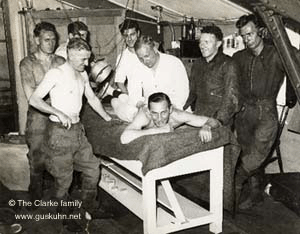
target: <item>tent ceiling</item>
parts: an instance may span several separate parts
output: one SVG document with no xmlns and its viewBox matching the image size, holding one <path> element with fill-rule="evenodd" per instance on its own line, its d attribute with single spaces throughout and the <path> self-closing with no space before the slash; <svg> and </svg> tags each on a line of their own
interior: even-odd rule
<svg viewBox="0 0 300 234">
<path fill-rule="evenodd" d="M 228 0 L 84 0 L 86 1 L 78 0 L 65 0 L 64 2 L 70 3 L 81 8 L 92 8 L 90 9 L 101 7 L 111 7 L 115 4 L 122 7 L 126 7 L 126 5 L 129 10 L 133 10 L 156 20 L 160 12 L 156 9 L 151 9 L 156 6 L 162 6 L 161 16 L 160 20 L 165 21 L 169 21 L 174 22 L 182 20 L 185 14 L 188 18 L 193 17 L 197 19 L 228 20 L 236 20 L 240 16 L 248 12 L 245 8 L 243 8 L 236 4 Z"/>
<path fill-rule="evenodd" d="M 161 20 L 174 22 L 181 21 L 185 14 L 188 18 L 193 17 L 196 19 L 228 20 L 235 20 L 243 14 L 248 12 L 246 9 L 242 8 L 235 4 L 227 0 L 184 0 L 186 1 L 178 0 L 130 0 L 108 0 L 108 1 L 124 7 L 128 3 L 128 8 L 144 14 L 152 18 L 157 18 L 159 14 L 159 11 L 157 7 L 153 10 L 152 8 L 156 6 L 161 6 Z"/>
<path fill-rule="evenodd" d="M 88 8 L 92 9 L 97 8 L 109 8 L 119 6 L 124 8 L 127 6 L 128 9 L 142 14 L 156 20 L 160 14 L 158 8 L 154 6 L 161 6 L 161 21 L 169 21 L 173 22 L 182 21 L 184 15 L 190 18 L 192 16 L 196 19 L 207 19 L 211 20 L 234 21 L 243 14 L 246 14 L 253 10 L 253 5 L 258 4 L 263 4 L 268 8 L 280 13 L 284 16 L 286 22 L 293 25 L 299 29 L 300 19 L 299 13 L 300 9 L 300 0 L 83 0 L 55 0 L 61 2 L 67 2 L 80 8 Z"/>
</svg>

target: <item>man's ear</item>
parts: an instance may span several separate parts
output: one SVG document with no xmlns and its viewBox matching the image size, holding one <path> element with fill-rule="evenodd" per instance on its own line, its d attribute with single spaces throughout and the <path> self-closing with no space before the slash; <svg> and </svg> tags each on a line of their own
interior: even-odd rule
<svg viewBox="0 0 300 234">
<path fill-rule="evenodd" d="M 171 105 L 169 109 L 170 109 L 170 113 L 174 112 L 173 111 L 173 105 Z"/>
<path fill-rule="evenodd" d="M 34 38 L 36 45 L 38 45 L 39 47 L 40 43 L 39 37 L 34 37 Z"/>
<path fill-rule="evenodd" d="M 74 38 L 74 36 L 71 32 L 70 34 L 69 32 L 68 37 L 70 39 Z"/>
<path fill-rule="evenodd" d="M 258 36 L 262 38 L 266 38 L 270 37 L 269 34 L 268 29 L 264 27 L 260 27 L 259 29 L 258 27 L 258 33 L 257 31 Z"/>
<path fill-rule="evenodd" d="M 141 31 L 139 29 L 137 32 L 137 36 L 140 37 L 141 33 Z"/>
<path fill-rule="evenodd" d="M 152 118 L 151 116 L 151 112 L 150 112 L 149 108 L 145 108 L 145 112 L 146 116 L 149 116 L 147 117 Z M 139 112 L 142 111 L 140 107 Z"/>
<path fill-rule="evenodd" d="M 217 44 L 217 48 L 220 48 L 220 45 L 221 47 L 223 42 L 221 41 L 217 41 L 216 46 Z"/>
</svg>

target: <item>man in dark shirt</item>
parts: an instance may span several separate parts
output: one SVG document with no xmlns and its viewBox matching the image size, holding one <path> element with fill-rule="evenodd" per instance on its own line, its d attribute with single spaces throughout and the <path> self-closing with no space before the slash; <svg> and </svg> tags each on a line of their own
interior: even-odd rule
<svg viewBox="0 0 300 234">
<path fill-rule="evenodd" d="M 238 68 L 234 61 L 227 55 L 223 54 L 222 49 L 223 34 L 220 28 L 216 26 L 206 26 L 201 31 L 199 46 L 202 54 L 202 57 L 195 61 L 191 69 L 190 86 L 190 93 L 184 108 L 194 105 L 194 114 L 213 118 L 218 120 L 222 124 L 231 128 L 233 121 L 234 114 L 238 112 L 239 108 L 238 82 L 239 76 Z M 209 179 L 207 172 L 192 178 L 199 186 L 199 183 L 205 187 Z M 225 147 L 224 154 L 224 160 L 230 160 L 231 156 L 232 156 L 230 147 Z M 224 194 L 228 194 L 232 193 L 230 182 L 224 182 Z M 225 201 L 224 208 L 230 210 L 232 209 L 232 205 Z M 205 188 L 203 191 L 209 190 Z M 233 167 L 232 170 L 236 170 Z M 206 199 L 203 196 L 202 199 Z"/>
<path fill-rule="evenodd" d="M 237 63 L 240 69 L 242 75 L 239 84 L 241 97 L 241 101 L 243 106 L 241 112 L 237 114 L 235 124 L 238 141 L 242 147 L 241 158 L 241 165 L 237 168 L 236 185 L 238 195 L 241 191 L 245 181 L 248 180 L 250 187 L 250 192 L 249 196 L 245 201 L 240 203 L 239 208 L 244 209 L 249 208 L 262 200 L 262 185 L 259 167 L 268 155 L 275 140 L 278 126 L 278 116 L 276 106 L 276 98 L 284 78 L 284 69 L 279 56 L 274 46 L 264 43 L 260 31 L 258 21 L 255 15 L 244 15 L 237 21 L 236 25 L 242 38 L 247 48 L 234 54 L 233 58 Z"/>
<path fill-rule="evenodd" d="M 190 92 L 189 97 L 186 103 L 185 108 L 191 105 L 194 106 L 194 113 L 198 115 L 202 115 L 218 119 L 223 125 L 231 126 L 234 114 L 238 111 L 238 68 L 234 61 L 228 56 L 222 53 L 222 44 L 223 34 L 220 28 L 216 26 L 207 26 L 202 29 L 200 39 L 199 45 L 202 55 L 200 59 L 196 60 L 191 69 L 190 86 Z"/>
<path fill-rule="evenodd" d="M 55 47 L 57 42 L 57 32 L 55 27 L 53 24 L 46 22 L 41 22 L 36 25 L 34 29 L 34 36 L 37 46 L 37 50 L 33 53 L 22 59 L 20 66 L 21 80 L 27 101 L 43 79 L 45 74 L 49 69 L 57 67 L 65 62 L 64 58 L 61 57 L 54 54 Z M 28 157 L 30 169 L 30 182 L 29 191 L 32 201 L 42 199 L 43 176 L 45 169 L 45 158 L 40 149 L 44 139 L 49 115 L 40 112 L 29 105 L 27 116 L 26 129 L 26 140 L 29 150 L 27 155 Z"/>
</svg>

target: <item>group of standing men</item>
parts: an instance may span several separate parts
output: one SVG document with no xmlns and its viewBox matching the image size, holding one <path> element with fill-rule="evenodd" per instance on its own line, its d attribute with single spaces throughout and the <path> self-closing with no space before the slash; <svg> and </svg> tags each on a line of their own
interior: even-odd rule
<svg viewBox="0 0 300 234">
<path fill-rule="evenodd" d="M 236 171 L 235 183 L 236 189 L 236 199 L 239 203 L 239 208 L 244 209 L 252 207 L 263 199 L 262 177 L 263 171 L 260 166 L 269 154 L 277 136 L 278 124 L 278 116 L 276 104 L 276 99 L 280 88 L 283 82 L 285 73 L 283 65 L 274 45 L 265 42 L 261 33 L 263 27 L 256 16 L 252 14 L 240 17 L 236 24 L 246 48 L 230 57 L 224 54 L 222 50 L 223 34 L 220 28 L 216 26 L 207 26 L 202 28 L 199 43 L 202 57 L 196 60 L 191 69 L 189 92 L 186 86 L 186 73 L 181 71 L 182 63 L 169 55 L 164 55 L 155 50 L 148 37 L 137 37 L 140 33 L 139 28 L 132 25 L 127 25 L 125 30 L 121 31 L 126 40 L 130 54 L 134 59 L 135 67 L 130 64 L 120 66 L 119 70 L 126 68 L 128 73 L 116 71 L 116 82 L 119 74 L 128 79 L 128 89 L 133 86 L 133 90 L 128 90 L 129 99 L 134 95 L 138 95 L 137 84 L 142 87 L 141 91 L 146 92 L 141 96 L 148 97 L 147 88 L 151 87 L 151 93 L 155 93 L 155 89 L 168 95 L 173 106 L 179 109 L 192 107 L 195 115 L 209 117 L 215 121 L 213 126 L 217 126 L 216 121 L 220 124 L 230 127 L 236 133 L 241 149 L 240 159 Z M 140 99 L 136 99 L 133 103 L 137 105 L 133 115 L 129 118 L 132 122 L 125 130 L 121 138 L 122 142 L 127 142 L 139 136 L 149 134 L 147 125 L 151 119 L 155 125 L 156 119 L 152 113 L 150 99 L 148 103 L 148 113 L 136 115 Z M 249 186 L 250 192 L 245 200 L 238 201 L 246 181 Z M 137 61 L 136 56 L 144 66 L 145 71 L 139 73 L 134 69 L 142 66 Z M 135 74 L 143 74 L 143 81 L 137 80 Z M 170 56 L 170 60 L 163 64 L 164 56 Z M 167 108 L 169 114 L 168 119 L 172 117 L 172 111 Z M 121 58 L 120 65 L 129 61 Z M 160 132 L 172 131 L 172 128 L 165 129 Z M 160 111 L 165 109 L 162 104 Z M 126 104 L 121 106 L 126 109 Z M 188 123 L 186 118 L 183 122 Z M 150 72 L 149 77 L 146 72 Z M 167 106 L 168 102 L 163 105 Z"/>
<path fill-rule="evenodd" d="M 276 104 L 276 100 L 279 90 L 284 79 L 284 69 L 279 56 L 274 46 L 265 43 L 260 32 L 262 28 L 256 16 L 252 14 L 240 17 L 236 24 L 240 35 L 243 39 L 246 48 L 241 51 L 236 52 L 231 58 L 223 54 L 220 50 L 222 47 L 222 32 L 216 27 L 204 27 L 200 39 L 200 48 L 203 58 L 201 58 L 193 65 L 191 75 L 191 91 L 187 104 L 192 103 L 191 100 L 196 99 L 195 104 L 195 113 L 216 118 L 224 125 L 230 126 L 236 133 L 238 141 L 241 147 L 240 161 L 237 166 L 235 180 L 237 206 L 241 209 L 246 209 L 251 207 L 261 201 L 263 197 L 262 193 L 263 189 L 262 177 L 263 171 L 260 167 L 263 162 L 269 154 L 277 136 L 278 120 L 278 116 Z M 245 200 L 239 201 L 245 182 L 248 182 L 250 192 Z"/>
<path fill-rule="evenodd" d="M 260 26 L 254 14 L 240 17 L 236 25 L 244 41 L 246 48 L 230 57 L 222 52 L 223 33 L 218 26 L 207 26 L 202 29 L 199 44 L 202 55 L 193 65 L 189 81 L 184 65 L 177 57 L 158 52 L 151 37 L 142 35 L 137 22 L 127 19 L 119 26 L 127 48 L 119 55 L 116 64 L 115 82 L 122 93 L 119 97 L 113 98 L 111 103 L 118 117 L 130 123 L 121 136 L 122 143 L 127 143 L 142 135 L 171 131 L 183 122 L 203 129 L 198 133 L 203 143 L 211 140 L 211 128 L 217 127 L 221 124 L 235 130 L 241 147 L 240 163 L 236 171 L 236 181 L 237 195 L 241 192 L 244 182 L 248 181 L 252 188 L 249 198 L 240 207 L 249 207 L 262 197 L 257 171 L 268 154 L 275 140 L 277 131 L 277 119 L 276 98 L 284 77 L 284 69 L 274 46 L 265 44 L 260 33 Z M 55 198 L 64 199 L 72 182 L 73 169 L 79 170 L 82 174 L 81 197 L 87 210 L 92 213 L 99 173 L 99 159 L 95 157 L 84 133 L 79 114 L 82 106 L 82 96 L 85 95 L 92 108 L 106 121 L 112 120 L 91 88 L 85 67 L 89 65 L 91 47 L 86 41 L 87 27 L 81 27 L 81 22 L 70 28 L 68 44 L 58 51 L 64 50 L 65 59 L 54 54 L 57 38 L 55 27 L 51 23 L 41 22 L 35 27 L 34 34 L 38 47 L 37 51 L 22 60 L 20 66 L 23 85 L 29 104 L 26 137 L 29 148 L 28 156 L 30 165 L 31 181 L 29 190 L 33 199 L 41 199 L 41 174 L 46 169 L 55 177 Z M 194 114 L 184 111 L 191 106 Z M 163 131 L 148 131 L 154 128 Z"/>
<path fill-rule="evenodd" d="M 245 45 L 245 49 L 237 52 L 231 57 L 227 56 L 222 53 L 222 33 L 220 29 L 214 26 L 204 27 L 201 33 L 199 45 L 203 57 L 196 61 L 192 67 L 191 76 L 191 86 L 190 94 L 186 107 L 194 102 L 195 113 L 215 118 L 220 121 L 223 125 L 228 126 L 235 131 L 239 143 L 241 147 L 240 159 L 236 169 L 235 182 L 236 205 L 241 209 L 247 209 L 262 201 L 263 197 L 263 182 L 262 178 L 264 170 L 260 167 L 269 154 L 277 136 L 278 124 L 278 116 L 276 104 L 276 99 L 280 88 L 284 79 L 284 68 L 276 49 L 273 45 L 265 43 L 261 34 L 262 26 L 256 16 L 252 14 L 240 17 L 236 24 Z M 239 200 L 246 181 L 250 188 L 249 193 L 243 201 Z"/>
<path fill-rule="evenodd" d="M 118 86 L 127 96 L 112 100 L 112 105 L 114 108 L 117 115 L 123 120 L 131 122 L 136 114 L 139 107 L 145 104 L 152 93 L 159 92 L 165 92 L 170 98 L 173 105 L 180 109 L 182 109 L 188 96 L 189 88 L 189 80 L 184 66 L 180 59 L 170 55 L 159 52 L 155 45 L 153 40 L 151 37 L 142 35 L 137 22 L 129 20 L 125 20 L 120 26 L 120 30 L 125 40 L 127 47 L 118 58 L 117 61 L 115 80 Z M 126 86 L 123 84 L 127 81 Z"/>
</svg>

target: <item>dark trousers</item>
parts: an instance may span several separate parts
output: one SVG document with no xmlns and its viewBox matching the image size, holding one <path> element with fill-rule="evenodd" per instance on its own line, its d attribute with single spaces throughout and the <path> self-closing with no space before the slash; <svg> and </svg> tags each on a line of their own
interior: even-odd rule
<svg viewBox="0 0 300 234">
<path fill-rule="evenodd" d="M 273 145 L 277 135 L 278 125 L 278 116 L 275 101 L 271 100 L 265 100 L 261 101 L 256 101 L 252 103 L 246 103 L 243 107 L 241 112 L 236 115 L 235 126 L 237 134 L 237 139 L 241 147 L 240 159 L 236 169 L 235 180 L 235 210 L 238 206 L 240 209 L 248 208 L 258 202 L 262 199 L 263 182 L 264 170 L 260 168 L 261 165 L 269 154 L 272 146 Z M 239 205 L 241 195 L 245 181 L 249 181 L 250 191 L 245 201 Z"/>
<path fill-rule="evenodd" d="M 46 154 L 46 168 L 55 179 L 55 196 L 58 198 L 64 198 L 67 193 L 72 182 L 73 174 L 74 170 L 81 172 L 82 181 L 81 198 L 83 200 L 83 204 L 87 209 L 92 208 L 96 198 L 97 192 L 97 184 L 99 179 L 100 171 L 99 167 L 100 163 L 100 159 L 94 156 L 91 145 L 89 143 L 85 135 L 84 127 L 81 123 L 73 124 L 70 129 L 67 129 L 60 124 L 62 123 L 56 123 L 49 121 L 45 142 L 43 146 L 43 150 Z"/>
<path fill-rule="evenodd" d="M 43 176 L 45 169 L 45 155 L 42 153 L 41 148 L 43 143 L 48 121 L 48 116 L 43 114 L 37 110 L 31 107 L 29 107 L 27 115 L 27 119 L 25 135 L 27 144 L 29 149 L 27 156 L 29 161 L 30 173 L 30 180 L 29 191 L 32 200 L 38 199 L 42 199 Z"/>
<path fill-rule="evenodd" d="M 258 169 L 270 152 L 272 146 L 276 138 L 278 127 L 278 116 L 275 101 L 271 100 L 266 100 L 264 101 L 258 101 L 252 104 L 245 104 L 241 112 L 237 114 L 235 124 L 237 135 L 237 139 L 241 147 L 241 165 L 243 169 L 250 173 Z"/>
</svg>

